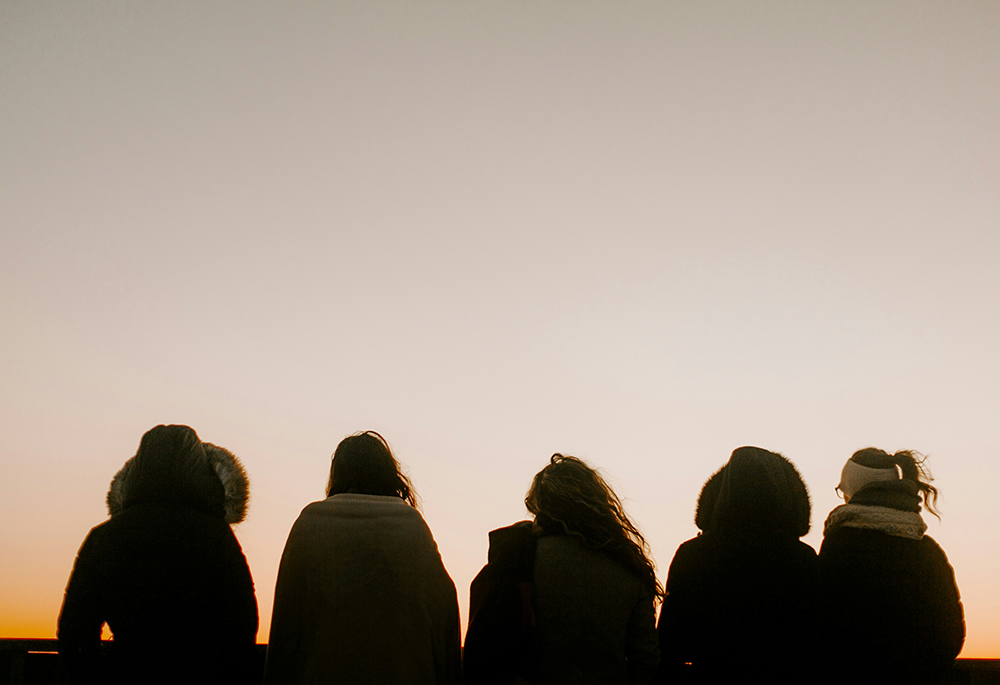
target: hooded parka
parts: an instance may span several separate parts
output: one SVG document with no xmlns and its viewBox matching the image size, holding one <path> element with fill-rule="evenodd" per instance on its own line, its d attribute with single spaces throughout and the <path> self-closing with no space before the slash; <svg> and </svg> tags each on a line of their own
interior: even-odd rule
<svg viewBox="0 0 1000 685">
<path fill-rule="evenodd" d="M 165 683 L 170 682 L 245 682 L 252 665 L 258 617 L 254 588 L 247 562 L 229 524 L 244 518 L 248 492 L 246 475 L 232 453 L 201 441 L 189 426 L 158 426 L 145 434 L 136 453 L 114 477 L 107 499 L 111 519 L 91 530 L 79 551 L 66 591 L 58 623 L 59 649 L 72 680 L 80 681 Z M 99 658 L 102 625 L 107 624 L 113 634 L 113 647 L 106 659 Z"/>
<path fill-rule="evenodd" d="M 809 531 L 810 505 L 807 489 L 794 466 L 782 456 L 753 446 L 736 449 L 728 463 L 706 482 L 699 497 L 695 520 L 702 533 L 680 546 L 671 562 L 658 626 L 661 653 L 660 682 L 681 683 L 767 682 L 772 683 L 810 682 L 809 675 L 803 672 L 814 644 L 814 611 L 816 555 L 813 549 L 798 539 Z"/>
</svg>

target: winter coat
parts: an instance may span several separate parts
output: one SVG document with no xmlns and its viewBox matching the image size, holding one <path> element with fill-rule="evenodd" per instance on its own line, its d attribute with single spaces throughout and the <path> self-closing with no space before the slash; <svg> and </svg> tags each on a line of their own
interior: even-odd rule
<svg viewBox="0 0 1000 685">
<path fill-rule="evenodd" d="M 542 535 L 538 540 L 534 567 L 533 600 L 537 630 L 536 683 L 540 684 L 642 684 L 650 682 L 659 662 L 653 593 L 640 579 L 620 564 L 600 551 L 589 548 L 578 538 L 568 535 Z"/>
<path fill-rule="evenodd" d="M 532 521 L 522 521 L 513 525 L 489 532 L 488 562 L 473 580 L 470 587 L 469 624 L 463 648 L 463 669 L 466 685 L 510 685 L 531 680 L 535 674 L 535 657 L 536 625 L 532 597 L 537 538 Z"/>
<path fill-rule="evenodd" d="M 72 677 L 77 680 L 99 679 L 103 682 L 178 682 L 210 679 L 214 682 L 244 682 L 253 659 L 258 617 L 253 584 L 247 562 L 228 522 L 244 518 L 248 489 L 246 476 L 233 454 L 202 441 L 187 426 L 158 426 L 144 435 L 136 455 L 115 475 L 107 500 L 111 519 L 91 530 L 79 551 L 66 591 L 58 623 L 59 650 Z M 99 657 L 102 627 L 106 622 L 114 636 L 113 646 L 106 660 Z"/>
<path fill-rule="evenodd" d="M 809 531 L 810 504 L 807 490 L 794 466 L 781 456 L 755 448 L 739 448 L 727 464 L 704 485 L 697 504 L 696 523 L 703 533 L 679 546 L 669 568 L 665 596 L 658 625 L 662 661 L 658 682 L 683 683 L 715 683 L 760 681 L 771 683 L 809 682 L 810 654 L 814 644 L 816 553 L 798 538 Z"/>
<path fill-rule="evenodd" d="M 381 683 L 404 684 L 457 683 L 461 680 L 460 626 L 456 589 L 443 564 L 432 534 L 418 511 L 397 497 L 354 494 L 338 494 L 306 506 L 293 526 L 283 552 L 277 578 L 264 682 L 286 685 L 305 683 Z"/>
<path fill-rule="evenodd" d="M 636 576 L 605 554 L 585 546 L 579 538 L 562 534 L 546 534 L 527 521 L 490 532 L 489 561 L 473 582 L 470 594 L 470 627 L 465 641 L 469 683 L 565 683 L 573 685 L 591 683 L 647 683 L 655 672 L 659 657 L 657 644 L 653 593 Z"/>
<path fill-rule="evenodd" d="M 819 558 L 821 623 L 826 650 L 824 670 L 831 673 L 850 673 L 854 683 L 935 683 L 948 670 L 963 646 L 965 634 L 963 611 L 953 571 L 941 547 L 925 533 L 926 525 L 921 517 L 917 484 L 910 480 L 874 482 L 855 493 L 849 503 L 833 509 L 827 519 Z"/>
</svg>

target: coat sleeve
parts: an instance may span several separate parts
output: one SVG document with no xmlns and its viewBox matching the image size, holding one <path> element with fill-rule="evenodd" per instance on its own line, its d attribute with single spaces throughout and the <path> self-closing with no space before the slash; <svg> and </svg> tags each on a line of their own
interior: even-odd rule
<svg viewBox="0 0 1000 685">
<path fill-rule="evenodd" d="M 942 668 L 948 668 L 961 651 L 966 633 L 963 608 L 953 569 L 939 545 L 929 537 L 925 537 L 926 543 L 932 551 L 934 575 L 934 593 L 930 600 L 933 613 L 934 634 L 933 643 L 940 648 L 936 655 Z"/>
<path fill-rule="evenodd" d="M 253 579 L 246 558 L 238 541 L 227 524 L 228 534 L 225 539 L 227 568 L 225 576 L 228 580 L 227 585 L 223 590 L 227 596 L 223 634 L 218 636 L 228 658 L 228 665 L 219 668 L 223 682 L 241 683 L 248 682 L 254 671 L 256 659 L 255 648 L 259 619 Z"/>
<path fill-rule="evenodd" d="M 694 635 L 699 634 L 694 586 L 692 573 L 697 573 L 694 549 L 697 539 L 682 544 L 674 555 L 669 568 L 664 598 L 657 626 L 660 654 L 660 663 L 657 682 L 670 682 L 680 677 L 686 663 L 691 662 L 693 658 L 691 642 Z"/>
<path fill-rule="evenodd" d="M 437 675 L 437 682 L 442 685 L 459 685 L 462 681 L 461 628 L 456 588 L 442 565 L 444 576 L 442 592 L 445 598 L 444 624 L 440 626 L 440 637 L 437 642 L 435 659 Z"/>
<path fill-rule="evenodd" d="M 238 541 L 230 530 L 231 546 L 229 554 L 229 576 L 232 580 L 231 594 L 232 608 L 232 637 L 237 644 L 255 646 L 259 623 L 258 608 L 253 580 L 246 558 Z"/>
<path fill-rule="evenodd" d="M 78 553 L 68 583 L 59 617 L 57 630 L 58 648 L 68 672 L 74 679 L 86 676 L 96 669 L 99 655 L 102 628 L 106 618 L 102 604 L 100 584 L 107 571 L 101 567 L 104 562 L 100 553 L 99 536 L 95 528 L 86 538 Z"/>
<path fill-rule="evenodd" d="M 660 658 L 656 625 L 654 598 L 651 592 L 643 591 L 629 619 L 626 636 L 626 657 L 630 685 L 644 685 L 651 682 L 656 673 Z"/>
</svg>

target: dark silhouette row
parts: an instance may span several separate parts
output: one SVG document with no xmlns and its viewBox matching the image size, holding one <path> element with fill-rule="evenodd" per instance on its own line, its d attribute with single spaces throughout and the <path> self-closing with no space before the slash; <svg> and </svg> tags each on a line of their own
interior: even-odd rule
<svg viewBox="0 0 1000 685">
<path fill-rule="evenodd" d="M 326 499 L 306 506 L 292 528 L 280 561 L 264 675 L 265 683 L 682 683 L 772 682 L 933 683 L 948 669 L 964 642 L 964 619 L 953 572 L 941 548 L 925 533 L 921 504 L 934 514 L 937 492 L 916 453 L 861 449 L 846 463 L 838 489 L 846 501 L 827 517 L 820 554 L 799 540 L 811 527 L 807 486 L 785 457 L 756 447 L 740 447 L 703 487 L 694 519 L 701 533 L 677 549 L 663 589 L 656 577 L 648 545 L 601 474 L 577 458 L 556 454 L 534 478 L 524 502 L 533 519 L 491 532 L 487 564 L 471 584 L 469 620 L 463 655 L 456 590 L 419 508 L 415 490 L 382 436 L 371 431 L 344 438 L 333 455 Z M 187 426 L 158 426 L 144 435 L 137 452 L 114 477 L 107 498 L 110 519 L 91 530 L 78 553 L 59 618 L 58 643 L 68 674 L 77 682 L 252 682 L 258 611 L 250 570 L 230 525 L 244 518 L 249 492 L 245 471 L 232 453 L 202 440 Z M 112 650 L 101 650 L 100 635 L 106 623 L 115 636 Z M 654 607 L 662 600 L 658 624 Z"/>
</svg>

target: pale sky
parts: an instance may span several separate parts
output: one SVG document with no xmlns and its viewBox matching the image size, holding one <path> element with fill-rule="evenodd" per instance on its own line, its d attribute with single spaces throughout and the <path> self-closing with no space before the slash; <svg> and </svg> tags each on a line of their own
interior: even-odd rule
<svg viewBox="0 0 1000 685">
<path fill-rule="evenodd" d="M 924 451 L 941 492 L 942 521 L 927 520 L 956 570 L 969 622 L 965 656 L 1000 657 L 1000 515 L 993 503 L 1000 476 L 1000 358 L 1000 2 L 389 3 L 57 2 L 0 0 L 0 635 L 51 637 L 74 556 L 87 531 L 104 520 L 107 485 L 148 428 L 182 422 L 241 457 L 253 481 L 249 518 L 235 529 L 253 571 L 266 642 L 276 569 L 287 532 L 302 506 L 323 496 L 330 456 L 341 438 L 358 430 L 380 430 L 409 470 L 466 614 L 469 582 L 486 559 L 487 531 L 526 517 L 522 497 L 554 451 L 578 455 L 604 470 L 652 546 L 662 580 L 676 546 L 694 535 L 693 510 L 700 485 L 740 444 L 780 451 L 797 464 L 813 494 L 813 530 L 805 540 L 818 549 L 841 467 L 855 449 L 870 446 Z"/>
</svg>

